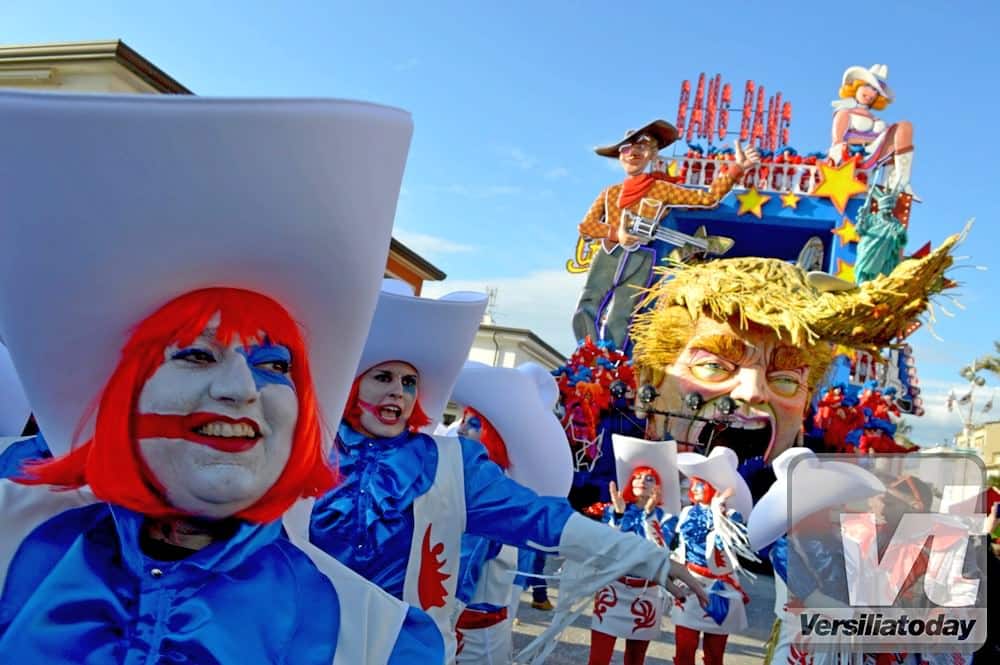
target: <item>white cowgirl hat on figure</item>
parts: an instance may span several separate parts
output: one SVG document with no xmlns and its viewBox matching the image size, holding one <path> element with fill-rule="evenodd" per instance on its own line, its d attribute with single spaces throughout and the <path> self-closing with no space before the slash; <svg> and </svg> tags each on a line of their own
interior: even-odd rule
<svg viewBox="0 0 1000 665">
<path fill-rule="evenodd" d="M 512 479 L 544 496 L 566 497 L 572 485 L 573 475 L 573 460 L 564 430 L 553 411 L 558 395 L 558 386 L 553 376 L 542 367 L 534 363 L 525 363 L 516 368 L 498 368 L 475 362 L 465 362 L 452 393 L 452 400 L 463 406 L 474 408 L 490 421 L 504 441 L 511 464 L 507 472 Z"/>
<path fill-rule="evenodd" d="M 419 377 L 417 396 L 423 410 L 434 424 L 440 419 L 464 362 L 467 358 L 487 304 L 487 294 L 471 292 L 453 292 L 436 299 L 416 297 L 409 286 L 399 280 L 385 279 L 376 309 L 355 376 L 360 375 L 375 366 L 390 361 L 406 362 L 417 370 Z"/>
<path fill-rule="evenodd" d="M 6 347 L 0 342 L 0 437 L 8 437 L 20 435 L 30 415 L 30 408 Z"/>
<path fill-rule="evenodd" d="M 874 64 L 869 68 L 865 68 L 861 66 L 852 66 L 846 69 L 843 75 L 842 82 L 842 86 L 856 80 L 861 80 L 875 89 L 881 96 L 886 97 L 890 101 L 894 101 L 894 94 L 887 81 L 888 73 L 888 69 L 887 65 L 881 64 Z"/>
<path fill-rule="evenodd" d="M 630 479 L 633 472 L 637 467 L 646 466 L 653 468 L 660 477 L 662 506 L 667 513 L 677 515 L 681 509 L 676 441 L 651 441 L 612 433 L 612 445 L 615 457 L 617 482 L 619 490 L 623 491 Z"/>
<path fill-rule="evenodd" d="M 788 532 L 789 528 L 803 518 L 824 509 L 881 494 L 887 489 L 876 476 L 859 466 L 850 463 L 818 459 L 810 449 L 796 446 L 783 452 L 773 463 L 776 480 L 769 490 L 758 502 L 748 520 L 748 534 L 752 549 L 758 551 L 769 545 Z M 792 498 L 789 502 L 789 488 Z"/>
<path fill-rule="evenodd" d="M 204 287 L 236 287 L 265 294 L 283 305 L 303 329 L 319 403 L 329 420 L 340 417 L 373 311 L 388 252 L 392 222 L 412 128 L 408 112 L 363 102 L 338 100 L 220 99 L 182 96 L 1 93 L 0 122 L 4 135 L 0 166 L 0 336 L 8 346 L 41 429 L 54 454 L 62 454 L 93 430 L 88 424 L 76 441 L 70 441 L 116 366 L 132 327 L 176 296 Z"/>
<path fill-rule="evenodd" d="M 678 454 L 677 461 L 679 471 L 689 478 L 696 477 L 709 482 L 719 493 L 731 487 L 734 493 L 727 501 L 728 508 L 738 511 L 746 521 L 750 513 L 753 505 L 751 493 L 745 481 L 738 471 L 739 457 L 730 448 L 719 446 L 713 449 L 707 457 L 698 453 L 686 452 Z"/>
</svg>

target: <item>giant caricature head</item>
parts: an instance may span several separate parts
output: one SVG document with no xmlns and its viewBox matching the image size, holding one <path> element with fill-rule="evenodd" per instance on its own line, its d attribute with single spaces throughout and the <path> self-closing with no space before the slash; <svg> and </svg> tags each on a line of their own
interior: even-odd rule
<svg viewBox="0 0 1000 665">
<path fill-rule="evenodd" d="M 680 442 L 705 443 L 709 441 L 735 450 L 742 461 L 762 456 L 768 462 L 795 443 L 801 431 L 803 417 L 814 388 L 821 382 L 832 357 L 834 344 L 872 350 L 887 344 L 927 307 L 928 296 L 950 286 L 942 274 L 952 261 L 949 251 L 959 238 L 954 235 L 925 258 L 905 261 L 891 274 L 858 287 L 825 275 L 808 275 L 795 266 L 777 259 L 744 258 L 717 260 L 702 264 L 667 268 L 663 279 L 649 291 L 645 304 L 655 303 L 652 309 L 638 316 L 631 333 L 635 342 L 634 361 L 640 369 L 640 381 L 656 386 L 658 394 L 653 409 L 726 421 L 726 428 L 682 417 L 655 417 L 661 435 L 668 434 Z M 693 392 L 701 396 L 692 411 L 685 398 Z"/>
<path fill-rule="evenodd" d="M 239 517 L 259 522 L 276 518 L 299 496 L 316 496 L 333 483 L 323 434 L 344 405 L 376 302 L 412 125 L 406 112 L 371 104 L 337 100 L 259 100 L 0 93 L 0 118 L 12 134 L 9 150 L 0 155 L 0 197 L 5 223 L 0 226 L 0 330 L 54 460 L 28 469 L 34 482 L 74 488 L 88 483 L 99 498 L 151 516 Z M 355 233 L 363 219 L 365 234 Z"/>
</svg>

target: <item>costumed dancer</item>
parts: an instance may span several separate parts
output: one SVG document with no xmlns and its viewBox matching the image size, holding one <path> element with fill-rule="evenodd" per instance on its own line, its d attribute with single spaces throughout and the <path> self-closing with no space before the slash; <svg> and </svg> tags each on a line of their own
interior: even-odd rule
<svg viewBox="0 0 1000 665">
<path fill-rule="evenodd" d="M 818 459 L 811 450 L 799 446 L 785 451 L 774 462 L 776 481 L 754 508 L 747 523 L 751 548 L 766 553 L 774 567 L 775 601 L 774 611 L 777 617 L 765 655 L 765 665 L 819 665 L 858 660 L 857 654 L 814 651 L 802 636 L 798 615 L 805 601 L 827 607 L 839 607 L 839 601 L 827 598 L 829 594 L 842 595 L 846 588 L 844 570 L 843 547 L 840 542 L 839 515 L 829 515 L 831 509 L 876 496 L 885 491 L 884 485 L 873 474 L 854 464 Z M 795 537 L 791 548 L 797 552 L 809 547 L 814 560 L 826 563 L 818 575 L 803 575 L 805 565 L 801 555 L 796 577 L 790 580 L 788 572 L 789 544 L 788 529 L 801 524 L 803 530 L 830 537 L 824 544 L 818 538 L 806 543 Z M 799 600 L 789 597 L 789 586 L 794 589 Z"/>
<path fill-rule="evenodd" d="M 625 349 L 629 321 L 635 309 L 636 289 L 650 286 L 657 257 L 651 248 L 642 246 L 643 240 L 629 233 L 632 221 L 639 219 L 656 225 L 672 206 L 712 207 L 718 204 L 747 171 L 760 160 L 756 149 L 738 150 L 726 173 L 717 175 L 707 191 L 684 187 L 670 182 L 666 174 L 645 171 L 656 160 L 659 152 L 674 142 L 678 135 L 676 128 L 664 120 L 656 120 L 636 130 L 627 131 L 623 139 L 615 144 L 594 148 L 597 155 L 618 160 L 627 176 L 623 182 L 607 187 L 597 197 L 579 225 L 580 236 L 602 240 L 600 249 L 595 251 L 572 321 L 575 338 L 580 342 L 587 338 L 612 340 L 618 349 Z M 733 244 L 732 239 L 706 236 L 702 238 L 711 254 L 724 254 Z M 603 336 L 598 327 L 603 319 Z"/>
<path fill-rule="evenodd" d="M 0 166 L 0 331 L 54 459 L 26 464 L 13 479 L 0 481 L 0 580 L 0 652 L 30 663 L 178 662 L 207 663 L 385 664 L 443 660 L 443 644 L 429 616 L 398 601 L 308 544 L 303 529 L 280 517 L 301 497 L 322 494 L 337 481 L 326 455 L 321 420 L 342 410 L 376 299 L 411 129 L 409 114 L 395 109 L 339 100 L 216 100 L 197 97 L 109 96 L 2 93 L 0 121 L 9 132 Z M 367 229 L 362 237 L 353 230 L 362 206 Z M 331 262 L 331 251 L 348 246 L 345 256 Z M 352 155 L 378 156 L 358 163 Z"/>
<path fill-rule="evenodd" d="M 680 505 L 676 444 L 672 441 L 653 442 L 614 434 L 612 438 L 618 477 L 623 488 L 620 492 L 614 480 L 610 484 L 611 503 L 603 507 L 603 522 L 620 531 L 634 533 L 669 551 L 674 539 Z M 650 641 L 659 638 L 661 620 L 668 597 L 664 589 L 655 582 L 627 575 L 611 582 L 597 592 L 594 602 L 589 665 L 609 665 L 617 637 L 626 639 L 624 659 L 625 665 L 642 665 Z"/>
<path fill-rule="evenodd" d="M 693 665 L 701 634 L 705 665 L 722 665 L 728 634 L 745 630 L 748 624 L 745 605 L 749 603 L 749 597 L 738 582 L 737 575 L 742 570 L 739 557 L 757 560 L 747 541 L 744 521 L 752 509 L 752 498 L 749 488 L 737 470 L 738 456 L 729 448 L 715 447 L 707 457 L 696 453 L 680 453 L 677 460 L 679 471 L 689 478 L 688 498 L 692 503 L 681 510 L 677 526 L 679 540 L 676 554 L 704 587 L 710 599 L 707 609 L 686 600 L 676 602 L 672 607 L 671 618 L 675 625 L 676 665 Z"/>
<path fill-rule="evenodd" d="M 774 479 L 768 465 L 779 453 L 801 441 L 803 420 L 813 391 L 822 380 L 832 357 L 832 343 L 874 352 L 891 341 L 927 308 L 929 297 L 955 285 L 943 276 L 952 263 L 951 250 L 961 237 L 955 234 L 923 258 L 905 260 L 891 273 L 858 286 L 823 273 L 808 273 L 782 260 L 755 258 L 720 259 L 701 264 L 666 268 L 663 279 L 646 294 L 650 310 L 638 316 L 631 333 L 636 342 L 633 360 L 639 373 L 640 397 L 650 397 L 636 407 L 650 415 L 655 438 L 672 438 L 681 443 L 724 445 L 736 452 L 753 494 L 761 497 Z"/>
<path fill-rule="evenodd" d="M 851 157 L 850 146 L 858 146 L 862 151 L 861 168 L 867 169 L 875 167 L 891 160 L 893 164 L 892 172 L 886 182 L 887 189 L 894 192 L 908 190 L 913 156 L 913 127 L 908 120 L 888 125 L 871 112 L 885 109 L 894 99 L 894 93 L 887 83 L 888 69 L 885 64 L 876 64 L 867 69 L 860 66 L 851 66 L 844 72 L 838 99 L 832 102 L 834 113 L 830 156 L 837 164 Z"/>
<path fill-rule="evenodd" d="M 489 459 L 503 469 L 510 478 L 544 496 L 566 497 L 572 483 L 573 467 L 564 432 L 553 411 L 558 395 L 558 388 L 554 378 L 546 369 L 534 363 L 526 363 L 515 369 L 491 367 L 480 363 L 467 362 L 460 373 L 451 400 L 465 407 L 463 421 L 457 434 L 469 441 L 478 441 L 486 450 Z M 466 533 L 462 538 L 462 555 L 457 596 L 466 606 L 457 620 L 459 644 L 456 662 L 492 665 L 510 664 L 513 657 L 513 618 L 516 613 L 518 588 L 513 584 L 519 560 L 517 549 Z"/>
<path fill-rule="evenodd" d="M 470 348 L 487 302 L 484 294 L 456 293 L 434 300 L 397 292 L 382 291 L 336 443 L 342 482 L 313 505 L 310 536 L 313 543 L 393 595 L 428 612 L 438 624 L 453 656 L 456 647 L 453 630 L 459 607 L 456 601 L 461 535 L 467 533 L 502 543 L 593 562 L 598 571 L 591 582 L 597 586 L 628 572 L 674 587 L 667 577 L 676 574 L 692 579 L 683 567 L 672 563 L 662 550 L 629 534 L 616 534 L 574 512 L 565 499 L 541 497 L 511 479 L 491 461 L 482 445 L 459 438 L 432 437 L 419 431 L 441 415 Z"/>
</svg>

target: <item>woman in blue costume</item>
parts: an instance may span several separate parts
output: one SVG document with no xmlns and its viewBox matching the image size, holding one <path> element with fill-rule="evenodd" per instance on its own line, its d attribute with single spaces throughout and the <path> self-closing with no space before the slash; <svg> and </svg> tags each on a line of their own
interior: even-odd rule
<svg viewBox="0 0 1000 665">
<path fill-rule="evenodd" d="M 747 625 L 746 605 L 750 600 L 736 578 L 741 569 L 738 556 L 757 560 L 749 548 L 743 521 L 750 514 L 752 503 L 750 490 L 738 471 L 738 457 L 730 448 L 716 446 L 708 456 L 687 452 L 678 455 L 678 468 L 689 480 L 688 496 L 692 504 L 681 510 L 677 527 L 678 545 L 676 553 L 704 587 L 710 598 L 708 608 L 702 608 L 690 602 L 677 603 L 672 607 L 671 618 L 675 625 L 676 665 L 694 665 L 699 639 L 703 635 L 704 665 L 722 665 L 728 635 L 745 629 Z"/>
<path fill-rule="evenodd" d="M 598 585 L 629 571 L 678 590 L 667 578 L 673 574 L 690 579 L 683 567 L 671 562 L 665 551 L 630 534 L 617 534 L 573 512 L 565 498 L 541 497 L 507 477 L 499 467 L 491 463 L 482 445 L 459 438 L 436 438 L 419 432 L 441 414 L 470 348 L 487 302 L 483 294 L 456 293 L 433 301 L 398 292 L 382 292 L 336 444 L 343 481 L 313 506 L 310 538 L 313 543 L 393 595 L 430 613 L 454 649 L 453 627 L 459 607 L 455 599 L 462 533 L 471 533 L 505 544 L 558 553 L 568 558 L 589 561 L 600 572 L 593 578 Z"/>
<path fill-rule="evenodd" d="M 653 442 L 613 434 L 613 444 L 618 477 L 622 482 L 622 491 L 613 480 L 609 488 L 611 504 L 599 505 L 604 523 L 622 532 L 633 533 L 669 551 L 672 547 L 680 506 L 675 442 Z M 659 637 L 661 621 L 668 598 L 662 587 L 645 579 L 632 576 L 623 576 L 599 590 L 594 599 L 589 665 L 606 665 L 610 663 L 617 638 L 625 638 L 624 665 L 643 665 L 649 642 Z"/>
<path fill-rule="evenodd" d="M 489 366 L 468 361 L 463 368 L 452 395 L 452 401 L 465 407 L 458 435 L 482 445 L 491 461 L 499 466 L 511 478 L 542 496 L 565 497 L 572 484 L 573 464 L 565 433 L 553 411 L 558 397 L 558 387 L 552 374 L 536 363 L 526 363 L 515 369 Z M 513 618 L 517 605 L 513 581 L 518 568 L 517 549 L 477 536 L 466 534 L 462 538 L 462 554 L 457 597 L 466 606 L 456 621 L 459 643 L 458 662 L 480 665 L 507 665 L 513 658 Z"/>
<path fill-rule="evenodd" d="M 54 459 L 25 465 L 13 479 L 0 481 L 0 652 L 23 663 L 185 662 L 203 664 L 285 663 L 314 665 L 443 661 L 443 644 L 428 617 L 380 591 L 307 543 L 306 524 L 294 520 L 299 497 L 318 496 L 335 484 L 321 425 L 322 414 L 341 412 L 376 298 L 396 201 L 384 189 L 398 187 L 411 129 L 408 114 L 392 109 L 344 101 L 254 101 L 132 96 L 66 96 L 7 93 L 0 96 L 0 120 L 11 133 L 0 162 L 4 224 L 0 226 L 0 330 Z M 356 238 L 349 215 L 365 203 L 367 227 L 364 238 Z M 360 165 L 348 157 L 363 151 L 383 156 L 380 164 Z M 303 183 L 286 175 L 315 172 L 340 176 Z M 330 249 L 350 243 L 350 253 L 330 262 Z M 336 349 L 315 342 L 337 338 Z"/>
</svg>

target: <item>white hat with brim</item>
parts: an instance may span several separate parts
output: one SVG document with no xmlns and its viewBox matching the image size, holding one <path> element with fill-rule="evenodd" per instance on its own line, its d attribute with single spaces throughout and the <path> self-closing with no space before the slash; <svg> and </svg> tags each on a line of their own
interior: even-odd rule
<svg viewBox="0 0 1000 665">
<path fill-rule="evenodd" d="M 727 488 L 732 488 L 733 494 L 727 501 L 727 506 L 739 512 L 744 520 L 748 518 L 753 506 L 752 496 L 746 482 L 738 471 L 739 460 L 735 452 L 726 447 L 718 446 L 713 449 L 707 457 L 698 453 L 686 452 L 678 454 L 677 460 L 679 471 L 689 478 L 696 477 L 706 481 L 718 492 L 722 492 Z"/>
<path fill-rule="evenodd" d="M 678 456 L 675 441 L 651 441 L 612 433 L 612 445 L 615 457 L 617 482 L 620 491 L 624 491 L 635 469 L 644 466 L 652 467 L 660 477 L 662 507 L 668 513 L 677 515 L 681 509 L 677 460 Z"/>
<path fill-rule="evenodd" d="M 419 379 L 417 397 L 422 409 L 434 424 L 440 419 L 464 362 L 467 358 L 487 304 L 487 294 L 471 292 L 453 292 L 436 299 L 418 297 L 409 294 L 396 284 L 397 280 L 386 280 L 378 299 L 375 313 L 355 375 L 359 376 L 377 365 L 393 361 L 405 362 L 416 369 Z"/>
<path fill-rule="evenodd" d="M 877 495 L 885 491 L 884 484 L 868 471 L 854 464 L 829 460 L 821 460 L 808 448 L 796 447 L 785 451 L 775 459 L 773 464 L 776 480 L 769 490 L 758 502 L 748 520 L 748 534 L 752 548 L 757 552 L 775 541 L 802 519 L 819 511 Z M 791 488 L 791 502 L 788 496 Z"/>
<path fill-rule="evenodd" d="M 134 326 L 175 297 L 206 287 L 235 287 L 267 295 L 285 307 L 304 332 L 318 401 L 327 421 L 340 418 L 370 321 L 387 257 L 391 228 L 412 128 L 408 112 L 363 102 L 336 100 L 255 100 L 143 95 L 74 95 L 1 93 L 0 122 L 5 136 L 0 162 L 0 335 L 8 346 L 39 425 L 54 454 L 62 454 L 93 430 L 84 420 L 119 361 L 120 353 Z M 80 425 L 83 436 L 71 440 Z"/>
<path fill-rule="evenodd" d="M 30 413 L 30 408 L 6 347 L 0 343 L 0 437 L 19 436 L 28 420 Z"/>
<path fill-rule="evenodd" d="M 463 366 L 452 394 L 452 400 L 463 406 L 474 408 L 490 422 L 504 441 L 510 462 L 507 473 L 512 479 L 544 496 L 567 497 L 574 477 L 572 455 L 563 429 L 553 411 L 558 395 L 558 387 L 553 376 L 541 366 L 534 363 L 525 363 L 516 368 L 500 368 L 469 361 Z"/>
<path fill-rule="evenodd" d="M 888 73 L 888 67 L 883 64 L 875 64 L 869 68 L 865 68 L 861 66 L 852 66 L 845 70 L 842 79 L 842 85 L 846 85 L 851 82 L 856 80 L 860 80 L 871 86 L 882 96 L 892 101 L 894 100 L 894 94 L 887 81 Z"/>
</svg>

